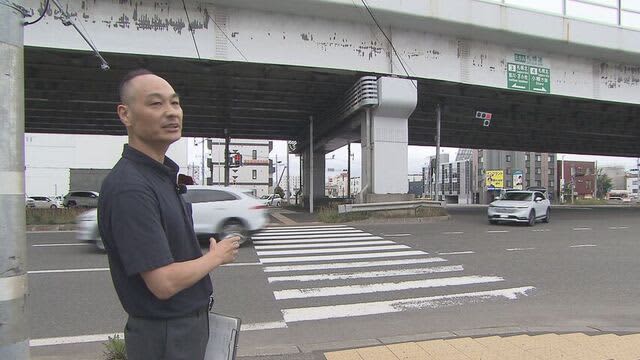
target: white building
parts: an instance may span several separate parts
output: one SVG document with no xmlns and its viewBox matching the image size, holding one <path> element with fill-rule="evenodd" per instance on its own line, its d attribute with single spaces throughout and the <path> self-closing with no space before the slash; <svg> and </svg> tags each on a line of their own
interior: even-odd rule
<svg viewBox="0 0 640 360">
<path fill-rule="evenodd" d="M 632 171 L 627 174 L 626 182 L 627 184 L 626 189 L 629 193 L 631 197 L 638 198 L 640 194 L 640 181 L 638 177 L 637 171 L 636 170 L 635 175 Z"/>
<path fill-rule="evenodd" d="M 254 195 L 258 197 L 269 194 L 271 183 L 269 154 L 273 148 L 273 143 L 270 141 L 262 140 L 232 139 L 229 149 L 230 154 L 238 153 L 242 155 L 242 166 L 235 168 L 230 168 L 229 179 L 230 186 L 252 190 L 254 191 Z M 213 138 L 211 141 L 210 163 L 207 167 L 207 184 L 212 185 L 223 185 L 225 180 L 225 162 L 224 158 L 225 150 L 225 143 L 224 139 Z M 282 186 L 286 186 L 284 177 Z M 283 167 L 278 170 L 281 172 Z"/>
<path fill-rule="evenodd" d="M 325 187 L 325 195 L 332 198 L 344 198 L 348 196 L 349 191 L 352 197 L 360 192 L 360 177 L 354 177 L 350 178 L 351 186 L 349 190 L 347 183 L 347 178 L 348 174 L 344 172 L 329 178 L 326 186 Z"/>
<path fill-rule="evenodd" d="M 52 196 L 63 195 L 72 190 L 91 190 L 98 191 L 100 188 L 90 189 L 70 189 L 71 177 L 72 170 L 99 170 L 104 173 L 113 167 L 121 157 L 123 146 L 127 141 L 127 136 L 85 135 L 57 134 L 45 134 L 27 133 L 25 137 L 25 180 L 26 194 L 32 196 Z M 184 138 L 170 146 L 167 155 L 180 166 L 180 172 L 188 175 L 188 139 Z"/>
</svg>

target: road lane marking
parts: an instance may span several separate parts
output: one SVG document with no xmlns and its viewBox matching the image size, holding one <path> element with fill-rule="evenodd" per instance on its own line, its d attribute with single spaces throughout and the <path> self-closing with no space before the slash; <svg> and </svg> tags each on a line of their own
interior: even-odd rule
<svg viewBox="0 0 640 360">
<path fill-rule="evenodd" d="M 274 291 L 275 300 L 310 298 L 360 294 L 365 294 L 428 288 L 490 283 L 504 281 L 503 277 L 489 276 L 473 276 L 468 276 L 444 278 L 398 282 L 379 283 L 362 285 L 354 285 L 327 287 L 306 288 L 300 289 L 291 289 Z"/>
<path fill-rule="evenodd" d="M 29 271 L 26 273 L 31 274 L 45 274 L 64 273 L 68 273 L 89 272 L 94 272 L 109 271 L 109 268 L 83 268 L 79 269 L 68 269 L 46 270 L 39 270 Z"/>
<path fill-rule="evenodd" d="M 311 248 L 330 247 L 355 246 L 370 245 L 374 245 L 395 244 L 395 241 L 385 240 L 381 240 L 377 241 L 367 241 L 345 242 L 320 243 L 302 244 L 292 244 L 270 245 L 261 245 L 253 246 L 257 250 L 267 250 L 289 248 Z"/>
<path fill-rule="evenodd" d="M 359 230 L 347 230 L 347 231 L 336 233 L 330 232 L 320 234 L 312 235 L 297 235 L 293 234 L 289 235 L 261 236 L 252 236 L 253 239 L 258 240 L 263 240 L 286 239 L 307 239 L 326 238 L 330 238 L 335 237 L 340 235 L 351 236 L 355 235 L 358 233 L 368 235 L 372 235 Z"/>
<path fill-rule="evenodd" d="M 621 226 L 617 227 L 610 227 L 607 229 L 614 230 L 623 229 L 627 229 L 630 227 L 626 226 Z"/>
<path fill-rule="evenodd" d="M 548 232 L 551 230 L 549 229 L 534 229 L 530 231 L 534 232 Z"/>
<path fill-rule="evenodd" d="M 124 337 L 124 333 L 113 333 L 111 334 L 103 334 L 85 335 L 77 336 L 61 337 L 51 338 L 31 339 L 29 342 L 30 347 L 36 347 L 57 345 L 72 344 L 86 343 L 93 342 L 103 342 L 108 341 L 109 337 L 114 338 L 112 337 L 119 336 L 122 340 Z"/>
<path fill-rule="evenodd" d="M 322 231 L 286 232 L 271 232 L 263 234 L 259 233 L 252 236 L 252 237 L 257 239 L 260 238 L 273 238 L 277 236 L 279 237 L 284 236 L 290 236 L 288 237 L 297 236 L 302 236 L 324 234 L 338 234 L 359 233 L 363 233 L 364 231 L 356 229 L 350 229 L 348 230 L 338 230 Z"/>
<path fill-rule="evenodd" d="M 318 228 L 294 229 L 290 228 L 272 229 L 264 229 L 259 231 L 256 235 L 264 234 L 277 233 L 283 232 L 284 233 L 294 233 L 310 231 L 339 230 L 354 230 L 355 228 L 347 226 L 332 226 L 334 227 L 322 228 Z"/>
<path fill-rule="evenodd" d="M 287 240 L 254 240 L 253 243 L 255 245 L 278 244 L 288 244 L 309 243 L 332 242 L 354 241 L 367 240 L 383 240 L 383 238 L 378 236 L 359 236 L 357 237 L 351 236 L 347 237 L 333 238 L 311 239 Z"/>
<path fill-rule="evenodd" d="M 436 254 L 441 255 L 460 255 L 469 254 L 473 254 L 476 252 L 472 251 L 459 251 L 457 252 L 439 252 Z"/>
<path fill-rule="evenodd" d="M 452 231 L 450 232 L 443 232 L 442 234 L 448 235 L 463 234 L 465 233 L 461 231 Z"/>
<path fill-rule="evenodd" d="M 419 264 L 439 262 L 447 262 L 447 260 L 439 257 L 434 257 L 430 258 L 410 259 L 393 260 L 373 261 L 354 262 L 346 263 L 330 263 L 322 264 L 300 265 L 276 266 L 267 266 L 263 268 L 264 272 L 278 272 L 297 271 L 320 270 L 336 269 L 359 268 L 404 265 Z"/>
<path fill-rule="evenodd" d="M 92 245 L 94 244 L 86 243 L 52 243 L 50 244 L 33 244 L 32 247 L 54 247 L 73 246 L 87 246 Z"/>
<path fill-rule="evenodd" d="M 124 337 L 124 333 L 112 333 L 108 334 L 100 334 L 86 335 L 62 337 L 48 338 L 32 339 L 28 342 L 30 347 L 38 347 L 60 345 L 77 344 L 95 342 L 104 342 L 116 336 L 120 337 L 122 340 Z M 286 322 L 282 321 L 278 321 L 274 322 L 241 324 L 241 331 L 251 331 L 288 328 Z"/>
<path fill-rule="evenodd" d="M 258 323 L 242 324 L 240 330 L 241 331 L 253 331 L 260 330 L 281 329 L 286 328 L 288 327 L 285 321 L 277 321 L 275 322 L 268 322 Z"/>
<path fill-rule="evenodd" d="M 454 265 L 452 266 L 443 266 L 424 268 L 405 269 L 381 271 L 347 273 L 334 273 L 310 275 L 286 276 L 268 277 L 268 283 L 291 281 L 305 282 L 310 281 L 339 280 L 358 279 L 401 276 L 420 275 L 438 273 L 462 271 L 464 270 L 463 265 Z"/>
<path fill-rule="evenodd" d="M 256 263 L 230 263 L 222 265 L 223 267 L 230 266 L 261 266 L 262 264 L 258 262 L 254 262 Z"/>
<path fill-rule="evenodd" d="M 487 230 L 487 233 L 507 233 L 510 231 L 506 230 Z"/>
<path fill-rule="evenodd" d="M 598 245 L 590 244 L 583 244 L 581 245 L 576 245 L 570 246 L 570 248 L 574 248 L 587 247 L 595 247 Z"/>
<path fill-rule="evenodd" d="M 531 250 L 535 250 L 535 248 L 509 248 L 504 250 L 509 251 L 522 251 Z"/>
<path fill-rule="evenodd" d="M 579 227 L 577 228 L 573 228 L 574 231 L 585 231 L 592 230 L 592 228 L 588 227 Z"/>
<path fill-rule="evenodd" d="M 332 228 L 334 227 L 339 228 L 346 228 L 350 226 L 344 225 L 319 225 L 317 226 L 291 226 L 271 227 L 267 227 L 263 230 L 275 230 L 290 229 L 294 230 L 295 229 L 311 229 Z"/>
<path fill-rule="evenodd" d="M 314 261 L 337 260 L 363 259 L 368 258 L 400 257 L 407 256 L 427 255 L 427 252 L 415 250 L 416 251 L 408 251 L 386 252 L 379 253 L 357 254 L 333 255 L 298 257 L 288 257 L 268 258 L 260 259 L 260 262 L 264 264 L 269 263 L 298 262 L 310 262 Z"/>
<path fill-rule="evenodd" d="M 382 236 L 389 237 L 403 237 L 412 236 L 412 234 L 406 233 L 402 234 L 381 234 Z"/>
<path fill-rule="evenodd" d="M 503 297 L 510 300 L 514 300 L 521 296 L 528 296 L 528 293 L 536 288 L 528 285 L 527 287 L 512 288 L 477 292 L 452 294 L 439 296 L 401 299 L 388 301 L 349 304 L 286 309 L 282 310 L 283 315 L 285 322 L 297 322 L 301 321 L 360 316 L 400 312 L 407 310 L 432 309 L 448 306 L 461 304 L 465 300 L 486 300 L 492 298 Z"/>
<path fill-rule="evenodd" d="M 342 253 L 357 252 L 380 251 L 406 249 L 410 249 L 410 247 L 405 245 L 384 245 L 380 246 L 369 246 L 357 247 L 335 248 L 304 249 L 284 250 L 256 251 L 258 256 L 268 256 L 285 255 L 308 254 Z"/>
</svg>

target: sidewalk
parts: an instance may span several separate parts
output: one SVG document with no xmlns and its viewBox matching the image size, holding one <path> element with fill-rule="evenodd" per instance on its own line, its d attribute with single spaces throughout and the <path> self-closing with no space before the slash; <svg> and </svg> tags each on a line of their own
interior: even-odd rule
<svg viewBox="0 0 640 360">
<path fill-rule="evenodd" d="M 439 339 L 416 342 L 409 342 L 329 352 L 324 353 L 326 360 L 465 360 L 500 360 L 504 359 L 523 360 L 607 360 L 611 359 L 630 360 L 640 360 L 640 333 L 625 335 L 617 335 L 612 333 L 595 335 L 588 335 L 584 333 L 557 334 L 553 333 L 538 335 L 490 336 L 476 338 L 468 337 L 463 337 L 451 339 Z"/>
</svg>

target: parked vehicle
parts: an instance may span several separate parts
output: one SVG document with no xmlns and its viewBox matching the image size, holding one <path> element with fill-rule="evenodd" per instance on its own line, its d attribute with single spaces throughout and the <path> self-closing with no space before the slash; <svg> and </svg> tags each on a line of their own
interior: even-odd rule
<svg viewBox="0 0 640 360">
<path fill-rule="evenodd" d="M 35 207 L 38 208 L 57 208 L 62 207 L 61 203 L 60 203 L 54 198 L 42 196 L 31 196 L 30 198 L 34 200 L 35 202 Z"/>
<path fill-rule="evenodd" d="M 36 207 L 35 200 L 31 198 L 30 198 L 25 195 L 25 204 L 26 208 L 34 208 Z"/>
<path fill-rule="evenodd" d="M 279 207 L 282 203 L 282 199 L 280 195 L 278 194 L 272 194 L 268 195 L 264 195 L 259 199 L 263 200 L 264 205 L 269 206 L 274 206 Z"/>
<path fill-rule="evenodd" d="M 237 233 L 243 236 L 240 243 L 251 242 L 251 235 L 263 229 L 268 224 L 268 216 L 266 206 L 249 192 L 227 187 L 193 185 L 195 186 L 187 186 L 187 191 L 183 196 L 192 206 L 194 229 L 198 238 L 207 243 L 210 236 L 215 236 L 218 240 L 230 233 Z M 76 217 L 76 238 L 80 241 L 94 242 L 98 249 L 104 250 L 104 246 L 100 237 L 97 222 L 97 209 L 92 209 Z"/>
<path fill-rule="evenodd" d="M 97 207 L 98 201 L 99 193 L 94 191 L 73 191 L 64 196 L 63 205 L 65 207 Z"/>
<path fill-rule="evenodd" d="M 519 222 L 526 223 L 530 226 L 534 225 L 536 221 L 540 220 L 548 223 L 550 220 L 550 203 L 543 193 L 538 191 L 507 191 L 500 199 L 493 202 L 489 205 L 488 212 L 488 219 L 491 224 L 495 224 L 499 222 Z"/>
</svg>

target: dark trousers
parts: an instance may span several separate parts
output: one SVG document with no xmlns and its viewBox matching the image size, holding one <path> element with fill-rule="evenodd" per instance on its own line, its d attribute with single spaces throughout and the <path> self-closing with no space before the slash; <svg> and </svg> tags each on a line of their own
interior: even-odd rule
<svg viewBox="0 0 640 360">
<path fill-rule="evenodd" d="M 171 319 L 152 319 L 129 316 L 124 333 L 128 360 L 199 360 L 204 359 L 205 352 L 209 334 L 208 309 L 204 308 L 188 316 Z"/>
</svg>

